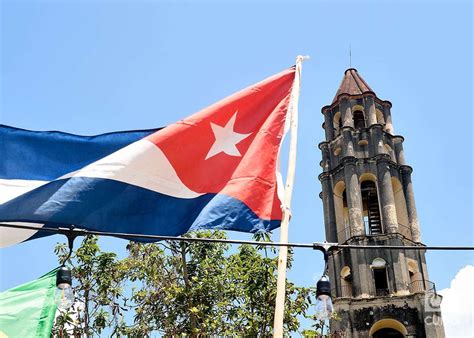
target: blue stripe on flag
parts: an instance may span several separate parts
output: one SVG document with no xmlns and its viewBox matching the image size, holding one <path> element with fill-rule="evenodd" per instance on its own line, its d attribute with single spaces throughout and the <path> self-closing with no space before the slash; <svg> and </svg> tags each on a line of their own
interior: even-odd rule
<svg viewBox="0 0 474 338">
<path fill-rule="evenodd" d="M 139 130 L 108 133 L 94 136 L 81 136 L 55 131 L 32 131 L 0 125 L 0 154 L 1 158 L 0 165 L 0 179 L 11 179 L 44 180 L 49 181 L 71 172 L 75 171 L 153 133 L 160 129 Z"/>
<path fill-rule="evenodd" d="M 45 222 L 48 226 L 71 225 L 92 230 L 143 234 L 180 235 L 190 230 L 214 228 L 250 232 L 269 231 L 279 226 L 280 221 L 262 220 L 241 201 L 225 195 L 207 194 L 191 199 L 176 198 L 122 182 L 106 179 L 82 177 L 75 177 L 54 181 L 20 196 L 0 206 L 0 221 L 9 222 Z"/>
</svg>

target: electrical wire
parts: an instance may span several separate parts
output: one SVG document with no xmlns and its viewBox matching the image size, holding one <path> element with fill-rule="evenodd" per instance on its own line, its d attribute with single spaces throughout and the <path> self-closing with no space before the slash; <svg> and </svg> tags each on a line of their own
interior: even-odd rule
<svg viewBox="0 0 474 338">
<path fill-rule="evenodd" d="M 0 223 L 0 227 L 12 228 L 26 230 L 31 230 L 47 232 L 64 235 L 70 238 L 74 238 L 78 236 L 95 235 L 101 236 L 116 237 L 133 241 L 140 240 L 159 241 L 164 240 L 192 242 L 235 244 L 245 244 L 259 246 L 288 247 L 297 248 L 308 248 L 324 252 L 323 253 L 340 249 L 359 249 L 363 250 L 384 249 L 421 250 L 435 250 L 458 251 L 469 251 L 474 250 L 474 246 L 427 246 L 423 244 L 411 245 L 406 246 L 400 245 L 363 245 L 343 244 L 322 242 L 306 243 L 284 243 L 264 241 L 237 240 L 229 239 L 208 238 L 152 235 L 128 233 L 112 232 L 101 231 L 81 229 L 73 227 L 67 228 L 61 227 L 57 228 L 47 227 L 38 227 L 26 225 L 12 224 L 6 224 Z"/>
</svg>

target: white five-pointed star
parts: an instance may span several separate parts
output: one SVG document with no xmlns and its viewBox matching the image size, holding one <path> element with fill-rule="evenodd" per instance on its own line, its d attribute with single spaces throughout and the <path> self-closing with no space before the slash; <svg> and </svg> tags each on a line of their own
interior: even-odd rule
<svg viewBox="0 0 474 338">
<path fill-rule="evenodd" d="M 226 124 L 224 127 L 215 124 L 211 122 L 211 127 L 215 137 L 215 140 L 207 155 L 205 159 L 207 159 L 222 152 L 228 155 L 233 156 L 241 156 L 241 154 L 235 145 L 237 144 L 252 134 L 244 134 L 238 133 L 234 131 L 234 125 L 236 120 L 237 110 L 235 113 Z"/>
</svg>

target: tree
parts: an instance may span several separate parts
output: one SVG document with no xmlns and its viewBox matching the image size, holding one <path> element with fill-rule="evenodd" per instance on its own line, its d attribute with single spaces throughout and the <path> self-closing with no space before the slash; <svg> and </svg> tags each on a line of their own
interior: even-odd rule
<svg viewBox="0 0 474 338">
<path fill-rule="evenodd" d="M 75 302 L 70 311 L 60 313 L 53 328 L 53 334 L 62 337 L 71 336 L 99 336 L 104 328 L 117 326 L 117 317 L 121 312 L 120 305 L 124 298 L 122 294 L 126 273 L 121 262 L 117 260 L 116 253 L 102 252 L 97 244 L 98 238 L 94 236 L 86 236 L 81 245 L 73 254 L 67 263 L 73 270 L 74 282 Z M 57 244 L 55 251 L 59 258 L 60 263 L 64 262 L 68 252 L 66 244 Z"/>
<path fill-rule="evenodd" d="M 59 315 L 52 333 L 58 336 L 99 335 L 106 329 L 109 334 L 147 337 L 157 333 L 168 336 L 181 335 L 224 335 L 269 336 L 272 332 L 276 286 L 277 259 L 274 247 L 242 245 L 232 251 L 227 243 L 217 243 L 165 241 L 154 244 L 145 244 L 130 242 L 127 246 L 128 256 L 119 260 L 114 253 L 101 251 L 97 243 L 97 237 L 89 236 L 84 238 L 80 248 L 75 251 L 67 263 L 73 271 L 76 300 L 74 308 Z M 286 333 L 299 331 L 298 315 L 307 316 L 313 294 L 309 288 L 299 287 L 288 281 L 284 321 Z M 188 234 L 188 237 L 227 238 L 223 231 L 202 231 Z M 55 248 L 61 262 L 65 259 L 67 251 L 65 244 L 60 244 Z M 268 235 L 257 235 L 257 240 L 268 239 Z M 291 268 L 292 254 L 290 250 L 288 263 Z"/>
</svg>

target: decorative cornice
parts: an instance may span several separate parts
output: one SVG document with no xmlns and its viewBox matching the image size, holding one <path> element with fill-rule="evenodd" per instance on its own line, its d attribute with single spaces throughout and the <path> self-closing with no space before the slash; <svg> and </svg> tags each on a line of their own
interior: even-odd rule
<svg viewBox="0 0 474 338">
<path fill-rule="evenodd" d="M 327 112 L 325 111 L 331 110 L 332 106 L 333 105 L 325 105 L 327 106 L 323 106 L 321 109 L 321 113 L 324 114 Z"/>
<path fill-rule="evenodd" d="M 390 155 L 386 154 L 378 154 L 373 157 L 376 161 L 377 164 L 381 163 L 385 163 L 390 164 L 390 162 L 395 163 L 396 165 L 396 163 L 392 161 Z"/>
<path fill-rule="evenodd" d="M 413 168 L 411 166 L 407 165 L 400 165 L 399 168 L 400 173 L 403 174 L 412 174 L 413 170 Z"/>
<path fill-rule="evenodd" d="M 368 91 L 366 92 L 365 92 L 361 95 L 365 98 L 371 98 L 375 99 L 376 98 L 376 94 L 374 92 Z"/>
<path fill-rule="evenodd" d="M 323 150 L 323 147 L 329 147 L 329 142 L 327 141 L 323 141 L 318 144 L 318 148 L 321 150 Z"/>
<path fill-rule="evenodd" d="M 364 97 L 364 94 L 373 94 L 374 96 L 374 101 L 379 104 L 383 106 L 388 106 L 389 108 L 393 107 L 391 102 L 387 100 L 383 100 L 379 99 L 375 93 L 371 91 L 367 91 L 362 94 L 354 95 L 345 94 L 341 94 L 337 97 L 336 101 L 329 105 L 325 105 L 321 110 L 322 115 L 327 110 L 331 110 L 335 107 L 339 105 L 340 101 L 344 98 L 349 100 L 352 99 L 360 99 Z"/>
<path fill-rule="evenodd" d="M 400 141 L 402 144 L 405 140 L 403 136 L 399 135 L 393 135 L 387 132 L 384 133 L 388 134 L 391 138 L 392 137 L 393 140 L 396 141 L 400 140 Z"/>
<path fill-rule="evenodd" d="M 324 172 L 318 175 L 318 179 L 322 182 L 323 180 L 327 180 L 331 178 L 331 174 L 328 172 Z"/>
<path fill-rule="evenodd" d="M 402 170 L 408 170 L 408 168 L 413 169 L 408 165 L 400 165 L 393 161 L 391 159 L 390 155 L 386 154 L 379 154 L 372 157 L 361 158 L 357 158 L 353 156 L 347 156 L 342 158 L 337 166 L 330 170 L 322 173 L 319 175 L 328 175 L 332 177 L 334 176 L 346 166 L 344 165 L 351 165 L 359 163 L 357 162 L 366 163 L 371 162 L 382 163 L 386 163 L 392 168 L 399 171 Z M 400 169 L 403 167 L 405 169 Z"/>
<path fill-rule="evenodd" d="M 356 131 L 354 127 L 350 126 L 342 126 L 341 128 L 342 132 L 346 131 L 350 131 L 354 132 Z"/>
<path fill-rule="evenodd" d="M 382 129 L 383 132 L 384 125 L 383 125 L 379 123 L 375 123 L 370 126 L 364 129 L 369 129 L 367 130 L 374 129 Z"/>
<path fill-rule="evenodd" d="M 345 130 L 350 130 L 355 133 L 371 131 L 369 130 L 374 129 L 381 128 L 383 134 L 393 140 L 401 139 L 401 143 L 405 141 L 404 137 L 400 135 L 394 135 L 390 133 L 385 130 L 383 130 L 384 126 L 384 125 L 377 123 L 374 124 L 368 127 L 362 128 L 358 130 L 354 129 L 354 128 L 349 126 L 345 126 L 340 129 Z M 318 144 L 325 143 L 332 144 L 336 141 L 338 141 L 340 136 L 342 136 L 342 133 L 337 136 L 331 140 L 327 141 L 323 141 Z"/>
<path fill-rule="evenodd" d="M 356 165 L 359 159 L 353 156 L 345 156 L 347 157 L 343 157 L 340 161 L 342 165 Z"/>
</svg>

